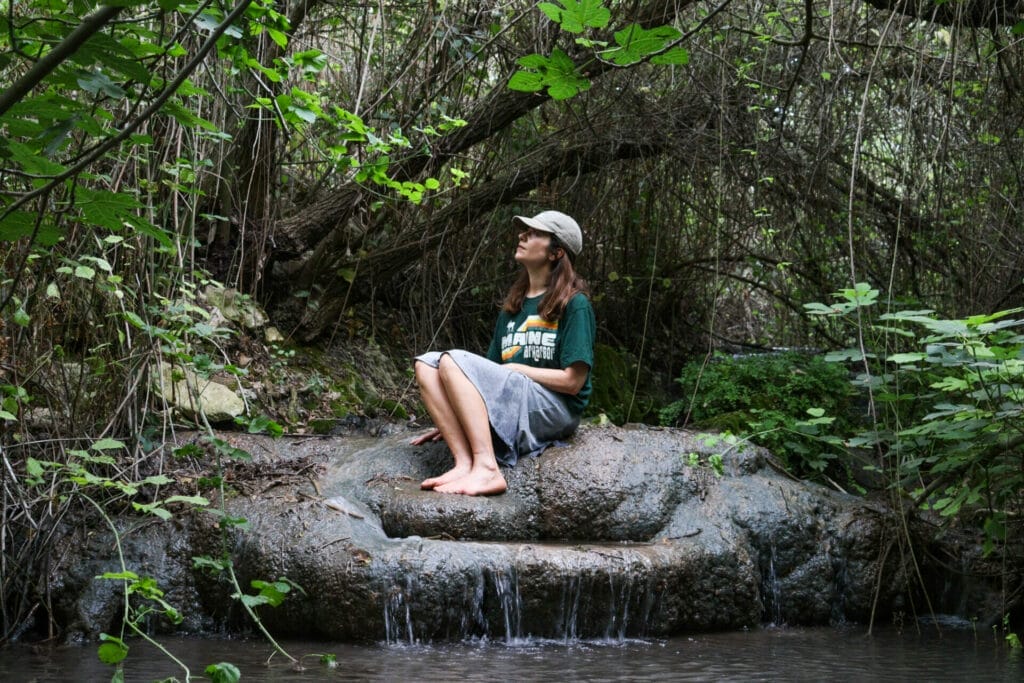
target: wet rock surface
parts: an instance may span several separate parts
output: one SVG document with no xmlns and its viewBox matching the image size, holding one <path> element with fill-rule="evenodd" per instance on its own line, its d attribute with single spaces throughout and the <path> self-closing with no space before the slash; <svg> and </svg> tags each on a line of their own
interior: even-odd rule
<svg viewBox="0 0 1024 683">
<path fill-rule="evenodd" d="M 249 529 L 229 531 L 228 544 L 241 585 L 285 577 L 304 588 L 276 608 L 261 608 L 261 615 L 275 634 L 347 640 L 427 641 L 481 636 L 502 639 L 530 636 L 555 638 L 661 636 L 687 631 L 751 627 L 765 620 L 802 625 L 868 619 L 876 593 L 881 606 L 899 605 L 905 583 L 899 563 L 879 556 L 887 517 L 872 503 L 786 478 L 767 467 L 765 453 L 754 447 L 711 446 L 688 432 L 643 427 L 583 427 L 570 442 L 505 472 L 510 489 L 503 496 L 474 498 L 419 490 L 419 482 L 446 469 L 451 459 L 442 443 L 413 448 L 409 433 L 385 437 L 283 438 L 231 435 L 232 444 L 253 454 L 254 464 L 301 462 L 306 476 L 228 500 L 228 514 L 247 519 Z M 195 630 L 212 622 L 244 628 L 241 611 L 223 579 L 183 569 L 177 561 L 164 563 L 151 573 L 171 587 L 169 602 L 179 596 L 203 614 L 189 622 Z M 175 555 L 218 555 L 224 542 L 213 515 L 197 513 L 186 530 L 166 530 L 164 539 L 149 531 L 150 544 L 172 548 Z M 706 463 L 716 453 L 723 457 L 721 477 Z M 149 553 L 140 542 L 137 555 Z"/>
</svg>

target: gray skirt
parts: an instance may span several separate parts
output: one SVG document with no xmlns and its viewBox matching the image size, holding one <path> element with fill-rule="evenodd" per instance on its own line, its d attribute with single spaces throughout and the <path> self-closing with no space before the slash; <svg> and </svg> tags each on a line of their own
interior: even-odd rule
<svg viewBox="0 0 1024 683">
<path fill-rule="evenodd" d="M 579 425 L 580 418 L 569 410 L 559 394 L 546 388 L 522 374 L 506 368 L 484 357 L 462 350 L 452 350 L 443 352 L 428 352 L 414 359 L 437 369 L 442 355 L 449 355 L 477 389 L 487 408 L 496 458 L 501 465 L 512 467 L 523 456 L 536 457 L 548 447 L 570 436 Z"/>
</svg>

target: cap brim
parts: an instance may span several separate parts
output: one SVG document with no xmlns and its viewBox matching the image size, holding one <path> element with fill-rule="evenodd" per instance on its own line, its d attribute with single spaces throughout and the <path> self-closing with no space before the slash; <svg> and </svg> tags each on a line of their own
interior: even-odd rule
<svg viewBox="0 0 1024 683">
<path fill-rule="evenodd" d="M 521 216 L 513 216 L 513 225 L 517 225 L 517 224 L 551 234 L 554 234 L 547 226 L 531 217 Z"/>
</svg>

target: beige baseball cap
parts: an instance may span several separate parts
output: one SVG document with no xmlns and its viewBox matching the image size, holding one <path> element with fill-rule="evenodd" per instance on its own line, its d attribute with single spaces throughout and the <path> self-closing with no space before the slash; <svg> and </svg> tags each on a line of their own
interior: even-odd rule
<svg viewBox="0 0 1024 683">
<path fill-rule="evenodd" d="M 568 215 L 558 211 L 548 210 L 531 217 L 519 216 L 514 216 L 513 222 L 518 224 L 554 235 L 574 256 L 578 256 L 582 249 L 582 232 L 576 221 Z"/>
</svg>

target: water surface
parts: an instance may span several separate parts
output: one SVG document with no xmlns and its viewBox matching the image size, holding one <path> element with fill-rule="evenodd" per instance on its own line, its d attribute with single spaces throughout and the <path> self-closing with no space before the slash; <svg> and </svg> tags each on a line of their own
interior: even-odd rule
<svg viewBox="0 0 1024 683">
<path fill-rule="evenodd" d="M 189 666 L 194 680 L 202 677 L 206 664 L 228 660 L 242 670 L 242 682 L 345 681 L 643 681 L 944 681 L 1024 681 L 1024 652 L 1012 651 L 990 631 L 946 628 L 938 635 L 934 627 L 921 626 L 921 630 L 876 629 L 873 636 L 866 636 L 866 628 L 849 626 L 837 628 L 763 628 L 750 631 L 686 636 L 665 640 L 581 641 L 564 642 L 523 639 L 507 642 L 472 641 L 455 644 L 409 645 L 359 645 L 291 641 L 283 644 L 295 656 L 305 655 L 306 671 L 296 672 L 277 654 L 267 663 L 272 650 L 264 641 L 166 638 L 160 641 Z M 112 668 L 98 661 L 94 647 L 39 647 L 18 646 L 0 650 L 0 682 L 110 681 Z M 159 680 L 171 676 L 184 681 L 184 672 L 142 642 L 134 642 L 124 668 L 126 682 Z M 318 663 L 320 653 L 335 654 L 339 666 L 327 670 Z"/>
</svg>

